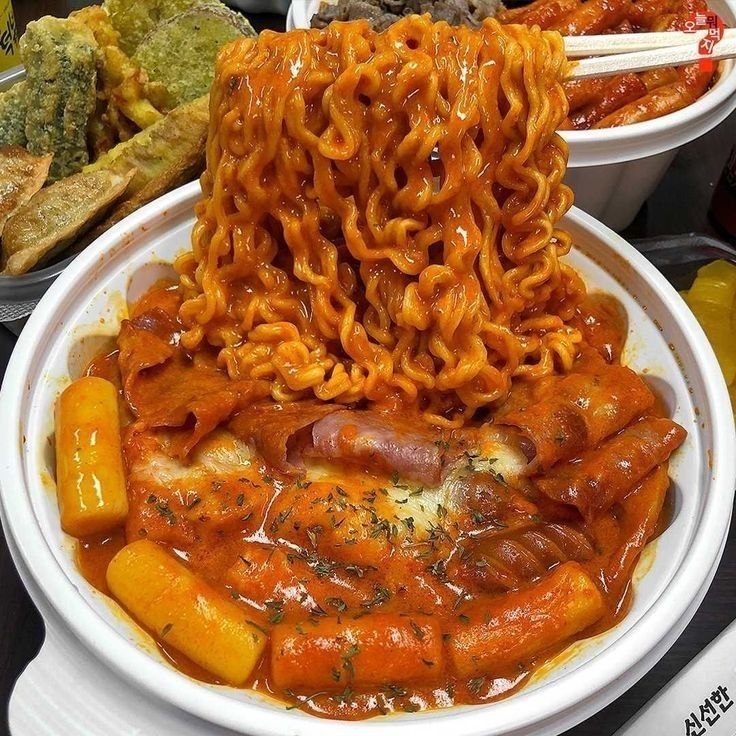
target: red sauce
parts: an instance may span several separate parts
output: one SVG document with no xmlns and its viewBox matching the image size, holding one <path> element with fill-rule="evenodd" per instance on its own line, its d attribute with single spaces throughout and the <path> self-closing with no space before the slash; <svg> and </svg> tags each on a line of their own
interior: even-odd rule
<svg viewBox="0 0 736 736">
<path fill-rule="evenodd" d="M 447 456 L 455 457 L 458 469 L 450 509 L 441 498 L 374 465 L 325 465 L 322 477 L 309 479 L 282 474 L 257 459 L 234 461 L 244 449 L 232 436 L 208 434 L 185 460 L 175 456 L 195 424 L 191 416 L 180 429 L 149 428 L 137 423 L 121 391 L 130 512 L 126 528 L 110 535 L 80 540 L 77 560 L 81 572 L 92 585 L 108 594 L 104 573 L 112 556 L 127 542 L 146 537 L 180 553 L 195 572 L 243 608 L 249 619 L 270 633 L 287 624 L 316 628 L 328 621 L 359 621 L 374 614 L 418 615 L 436 623 L 442 636 L 443 663 L 429 679 L 361 685 L 348 651 L 334 673 L 334 685 L 313 690 L 278 687 L 268 648 L 247 685 L 317 715 L 351 720 L 385 713 L 481 702 L 502 698 L 523 686 L 532 672 L 571 642 L 613 626 L 629 609 L 632 593 L 629 579 L 640 547 L 616 577 L 610 570 L 619 555 L 637 540 L 659 534 L 669 518 L 669 505 L 659 514 L 663 499 L 622 498 L 598 517 L 586 522 L 576 508 L 547 499 L 526 479 L 510 481 L 495 470 L 494 461 L 475 450 L 486 441 L 479 426 L 437 436 Z M 605 609 L 592 625 L 487 672 L 462 676 L 448 651 L 465 630 L 479 623 L 475 611 L 487 603 L 489 613 L 512 596 L 535 592 L 570 560 L 576 560 L 601 594 Z M 580 308 L 580 322 L 587 344 L 610 362 L 619 359 L 627 327 L 616 304 L 596 295 Z M 148 381 L 151 398 L 159 391 L 160 412 L 187 393 L 162 380 L 162 369 L 151 363 L 133 380 Z M 134 313 L 144 316 L 154 310 L 175 316 L 178 299 L 173 289 L 159 289 L 149 292 Z M 218 682 L 199 665 L 158 639 L 162 653 L 173 666 L 202 681 Z M 219 391 L 220 379 L 213 372 L 212 393 L 207 395 L 206 416 L 226 416 L 233 394 Z M 121 385 L 118 352 L 96 358 L 87 371 Z M 181 355 L 178 369 L 185 378 L 194 370 L 217 371 Z M 309 666 L 316 671 L 332 656 L 327 645 L 309 658 Z M 508 405 L 525 405 L 536 398 L 523 386 Z M 343 428 L 338 442 L 349 443 L 361 431 L 358 423 Z M 208 374 L 199 372 L 197 380 L 206 388 Z M 518 644 L 519 632 L 508 643 L 510 649 Z M 427 513 L 430 525 L 419 517 Z"/>
<path fill-rule="evenodd" d="M 89 582 L 97 589 L 104 593 L 110 595 L 105 576 L 108 564 L 117 552 L 125 546 L 126 540 L 123 530 L 117 530 L 113 532 L 80 539 L 77 546 L 77 554 L 76 561 L 80 571 L 85 578 Z"/>
</svg>

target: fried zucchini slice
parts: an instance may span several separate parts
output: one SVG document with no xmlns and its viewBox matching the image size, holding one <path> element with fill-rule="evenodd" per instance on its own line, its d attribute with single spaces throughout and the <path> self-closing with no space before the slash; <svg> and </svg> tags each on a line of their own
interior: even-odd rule
<svg viewBox="0 0 736 736">
<path fill-rule="evenodd" d="M 6 265 L 4 273 L 14 275 L 25 273 L 41 262 L 61 251 L 92 226 L 123 194 L 133 174 L 122 175 L 109 170 L 82 172 L 65 178 L 39 191 L 8 220 L 3 231 L 2 247 Z"/>
<path fill-rule="evenodd" d="M 37 192 L 41 189 L 47 177 L 52 157 L 51 154 L 39 157 L 32 155 L 24 148 L 20 146 L 1 146 L 0 151 L 0 236 L 8 219 Z"/>
<path fill-rule="evenodd" d="M 216 55 L 222 46 L 239 37 L 256 35 L 250 23 L 241 15 L 226 8 L 202 7 L 190 10 L 170 19 L 150 32 L 137 48 L 133 58 L 147 73 L 151 80 L 162 83 L 168 92 L 167 103 L 171 108 L 188 102 L 207 93 L 213 81 Z"/>
<path fill-rule="evenodd" d="M 7 91 L 0 93 L 0 145 L 16 145 L 23 146 L 27 143 L 25 131 L 27 106 L 26 101 L 26 82 L 22 81 L 14 85 Z"/>
<path fill-rule="evenodd" d="M 87 125 L 96 105 L 96 42 L 90 30 L 79 22 L 47 16 L 28 24 L 27 29 L 20 41 L 21 56 L 27 72 L 25 95 L 27 106 L 25 129 L 28 150 L 35 155 L 54 153 L 49 176 L 52 181 L 79 171 L 89 160 L 87 145 Z"/>
<path fill-rule="evenodd" d="M 218 6 L 222 4 L 215 0 L 105 0 L 103 7 L 109 15 L 113 25 L 120 35 L 120 46 L 130 56 L 144 37 L 163 21 L 186 10 L 205 4 Z"/>
</svg>

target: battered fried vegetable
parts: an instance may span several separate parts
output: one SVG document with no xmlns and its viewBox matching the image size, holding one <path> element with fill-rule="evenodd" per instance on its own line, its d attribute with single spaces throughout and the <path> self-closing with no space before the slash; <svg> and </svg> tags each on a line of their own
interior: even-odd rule
<svg viewBox="0 0 736 736">
<path fill-rule="evenodd" d="M 241 15 L 223 7 L 203 7 L 193 9 L 174 17 L 152 30 L 140 44 L 132 58 L 145 69 L 151 80 L 162 83 L 168 92 L 166 101 L 170 108 L 191 101 L 207 93 L 213 81 L 215 58 L 220 48 L 230 41 L 241 36 L 256 36 L 255 32 L 247 20 Z"/>
<path fill-rule="evenodd" d="M 47 177 L 52 157 L 50 154 L 40 157 L 34 156 L 21 146 L 2 146 L 0 150 L 0 236 L 8 219 L 42 187 Z"/>
<path fill-rule="evenodd" d="M 179 13 L 204 4 L 215 5 L 222 5 L 215 0 L 105 0 L 103 7 L 108 12 L 114 27 L 120 33 L 121 39 L 120 46 L 129 55 L 133 53 L 143 38 L 161 22 Z"/>
<path fill-rule="evenodd" d="M 172 189 L 196 178 L 205 167 L 205 148 L 208 126 L 208 95 L 194 102 L 175 109 L 161 121 L 128 141 L 121 143 L 88 167 L 86 171 L 95 171 L 102 165 L 123 174 L 133 170 L 135 174 L 127 191 L 128 197 L 122 200 L 102 222 L 77 241 L 73 250 L 81 250 L 115 224 L 142 206 Z"/>
<path fill-rule="evenodd" d="M 133 174 L 121 175 L 108 170 L 83 172 L 63 179 L 37 193 L 7 221 L 3 234 L 3 254 L 7 259 L 5 274 L 18 275 L 27 272 L 41 261 L 62 250 L 93 225 L 124 192 Z"/>
<path fill-rule="evenodd" d="M 118 111 L 140 128 L 147 127 L 162 117 L 162 110 L 167 111 L 164 103 L 166 91 L 162 84 L 151 83 L 143 69 L 131 59 L 120 47 L 121 40 L 120 35 L 113 26 L 109 15 L 105 9 L 99 6 L 89 6 L 71 14 L 70 18 L 86 25 L 93 33 L 100 49 L 100 61 L 98 72 L 100 79 L 99 90 L 107 104 L 101 107 L 106 121 L 118 133 L 122 133 Z"/>
<path fill-rule="evenodd" d="M 158 108 L 166 109 L 167 92 L 163 85 L 150 83 L 145 71 L 135 63 L 118 47 L 108 46 L 103 49 L 104 61 L 102 72 L 104 86 L 108 92 L 111 105 L 115 105 L 126 117 L 143 130 L 163 117 L 163 113 Z M 156 99 L 160 104 L 154 105 L 151 98 Z"/>
<path fill-rule="evenodd" d="M 96 42 L 90 30 L 78 22 L 47 16 L 29 24 L 20 42 L 21 55 L 27 71 L 25 96 L 27 107 L 25 129 L 28 150 L 36 155 L 54 153 L 49 179 L 55 180 L 78 171 L 89 161 L 87 145 L 87 125 L 96 105 Z"/>
<path fill-rule="evenodd" d="M 184 152 L 184 156 L 172 162 L 171 166 L 158 174 L 149 182 L 131 197 L 122 201 L 112 211 L 100 224 L 84 236 L 74 248 L 81 250 L 115 224 L 144 205 L 167 192 L 196 178 L 205 167 L 205 156 L 204 145 L 206 141 L 206 129 L 203 133 L 201 147 L 194 146 L 188 151 Z"/>
<path fill-rule="evenodd" d="M 123 175 L 136 170 L 127 192 L 128 196 L 136 195 L 151 183 L 176 166 L 195 173 L 202 167 L 209 117 L 209 97 L 205 96 L 177 108 L 153 125 L 137 134 L 131 139 L 119 144 L 102 156 L 94 163 L 87 166 L 85 171 L 96 171 L 109 168 Z"/>
<path fill-rule="evenodd" d="M 0 145 L 26 145 L 25 127 L 26 119 L 26 82 L 21 82 L 16 84 L 7 91 L 0 93 Z"/>
<path fill-rule="evenodd" d="M 113 25 L 109 15 L 103 7 L 96 5 L 92 5 L 73 12 L 69 16 L 69 18 L 85 25 L 93 34 L 97 43 L 101 47 L 112 45 L 113 46 L 120 46 L 120 35 Z"/>
</svg>

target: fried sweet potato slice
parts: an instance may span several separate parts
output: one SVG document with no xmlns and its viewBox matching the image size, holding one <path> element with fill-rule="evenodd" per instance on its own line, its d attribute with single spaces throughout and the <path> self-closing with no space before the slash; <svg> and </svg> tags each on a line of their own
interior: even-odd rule
<svg viewBox="0 0 736 736">
<path fill-rule="evenodd" d="M 47 177 L 52 158 L 52 154 L 41 156 L 34 156 L 21 146 L 2 146 L 0 150 L 0 236 L 8 219 L 37 192 L 41 189 Z"/>
<path fill-rule="evenodd" d="M 130 139 L 119 144 L 103 155 L 94 163 L 84 168 L 87 172 L 110 169 L 124 175 L 132 170 L 136 171 L 127 191 L 129 197 L 134 196 L 160 177 L 176 180 L 176 176 L 171 173 L 172 168 L 187 168 L 186 161 L 192 166 L 202 163 L 209 121 L 209 96 L 204 96 L 188 104 L 176 108 L 163 118 Z M 166 190 L 161 189 L 154 197 Z"/>
<path fill-rule="evenodd" d="M 3 235 L 3 254 L 7 261 L 4 273 L 14 275 L 25 273 L 42 261 L 62 250 L 90 228 L 125 191 L 134 173 L 120 174 L 107 170 L 88 173 L 84 172 L 63 179 L 37 193 L 7 221 Z"/>
</svg>

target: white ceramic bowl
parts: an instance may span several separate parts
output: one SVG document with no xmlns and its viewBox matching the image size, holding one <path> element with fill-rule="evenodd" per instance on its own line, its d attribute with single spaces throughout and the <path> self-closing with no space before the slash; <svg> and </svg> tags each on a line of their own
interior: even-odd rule
<svg viewBox="0 0 736 736">
<path fill-rule="evenodd" d="M 713 129 L 736 108 L 736 64 L 731 60 L 720 64 L 718 79 L 708 92 L 688 107 L 657 119 L 631 125 L 609 129 L 561 132 L 569 145 L 569 157 L 566 181 L 574 190 L 576 205 L 613 229 L 620 230 L 629 225 L 646 199 L 652 194 L 680 147 Z M 287 16 L 287 30 L 308 27 L 312 16 L 318 9 L 322 0 L 293 0 Z M 736 0 L 709 0 L 710 7 L 721 15 L 727 26 L 736 27 Z"/>
<path fill-rule="evenodd" d="M 618 236 L 577 209 L 564 219 L 577 245 L 568 260 L 581 271 L 590 286 L 616 295 L 629 313 L 630 332 L 625 361 L 647 374 L 674 417 L 690 434 L 671 466 L 676 496 L 673 523 L 645 553 L 637 573 L 636 593 L 631 611 L 621 624 L 603 635 L 571 647 L 554 667 L 512 697 L 486 706 L 467 706 L 421 714 L 406 714 L 349 724 L 318 719 L 245 691 L 201 684 L 172 669 L 109 600 L 92 589 L 79 575 L 72 558 L 73 542 L 61 532 L 53 487 L 53 406 L 60 390 L 115 333 L 127 311 L 126 303 L 163 274 L 175 253 L 188 247 L 198 183 L 176 190 L 136 212 L 79 255 L 47 292 L 25 327 L 9 364 L 0 397 L 5 452 L 0 454 L 0 499 L 5 530 L 26 584 L 47 621 L 51 640 L 34 669 L 36 692 L 70 690 L 64 683 L 76 682 L 71 656 L 58 655 L 60 636 L 72 653 L 89 650 L 92 670 L 108 667 L 122 680 L 147 692 L 154 711 L 185 719 L 195 716 L 214 725 L 199 732 L 214 733 L 216 725 L 259 736 L 332 736 L 345 733 L 413 736 L 534 735 L 550 736 L 574 725 L 618 696 L 658 660 L 686 626 L 706 592 L 719 561 L 729 523 L 736 471 L 734 426 L 727 392 L 712 350 L 681 298 L 650 264 Z M 98 699 L 92 691 L 83 695 L 91 710 L 118 694 L 105 678 L 88 677 L 86 688 L 103 690 Z M 29 714 L 38 709 L 39 697 L 22 680 L 10 712 Z M 142 718 L 139 701 L 129 696 L 116 706 L 123 719 L 127 701 L 132 720 Z M 42 666 L 47 648 L 56 647 L 56 669 Z M 63 711 L 69 704 L 59 697 L 53 707 Z M 143 733 L 166 734 L 161 727 Z M 71 731 L 43 731 L 67 736 Z"/>
</svg>

